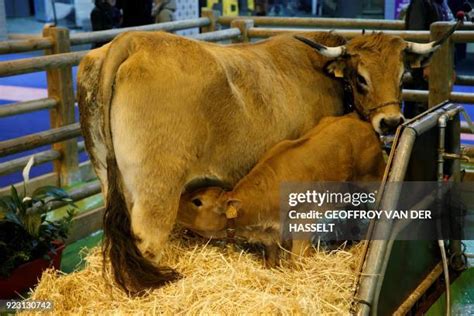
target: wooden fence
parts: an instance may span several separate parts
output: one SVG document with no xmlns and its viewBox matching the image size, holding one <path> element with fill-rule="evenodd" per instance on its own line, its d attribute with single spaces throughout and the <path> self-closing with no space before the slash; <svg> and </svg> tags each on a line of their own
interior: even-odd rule
<svg viewBox="0 0 474 316">
<path fill-rule="evenodd" d="M 423 42 L 439 38 L 450 25 L 446 23 L 434 23 L 430 31 L 403 31 L 403 24 L 398 21 L 347 19 L 249 17 L 219 17 L 212 11 L 203 11 L 203 18 L 157 24 L 136 27 L 93 32 L 70 34 L 67 29 L 50 26 L 44 28 L 42 37 L 17 37 L 18 39 L 0 42 L 0 54 L 7 54 L 45 49 L 45 56 L 0 62 L 0 77 L 43 71 L 47 73 L 48 98 L 16 103 L 0 107 L 0 118 L 46 109 L 50 111 L 50 130 L 0 142 L 0 157 L 2 157 L 47 145 L 52 145 L 51 149 L 35 154 L 35 165 L 53 162 L 54 172 L 31 180 L 29 189 L 48 184 L 67 186 L 81 181 L 88 183 L 70 192 L 75 201 L 99 193 L 100 187 L 89 162 L 78 164 L 78 154 L 84 150 L 84 143 L 76 140 L 81 134 L 79 123 L 75 121 L 74 111 L 75 101 L 72 76 L 72 67 L 78 64 L 88 51 L 72 51 L 71 46 L 109 41 L 122 32 L 131 31 L 174 31 L 197 27 L 201 28 L 201 33 L 192 37 L 199 40 L 210 41 L 232 40 L 232 42 L 247 42 L 257 38 L 263 38 L 291 31 L 310 31 L 316 29 L 345 28 L 336 31 L 347 38 L 351 38 L 361 33 L 361 29 L 369 28 L 380 30 L 410 40 Z M 452 52 L 454 43 L 461 42 L 474 42 L 474 28 L 472 24 L 467 24 L 460 30 L 455 32 L 451 39 L 433 56 L 429 91 L 404 90 L 403 99 L 413 101 L 429 101 L 430 107 L 448 99 L 457 102 L 474 103 L 474 94 L 452 92 L 452 77 L 450 73 L 454 68 Z M 77 223 L 68 242 L 75 241 L 101 228 L 102 207 L 81 214 L 75 219 Z M 20 170 L 26 165 L 28 158 L 16 158 L 0 164 L 0 177 Z M 457 76 L 456 83 L 470 85 L 474 85 L 474 76 Z M 2 188 L 0 194 L 5 194 L 9 188 Z M 230 28 L 220 30 L 221 26 Z"/>
</svg>

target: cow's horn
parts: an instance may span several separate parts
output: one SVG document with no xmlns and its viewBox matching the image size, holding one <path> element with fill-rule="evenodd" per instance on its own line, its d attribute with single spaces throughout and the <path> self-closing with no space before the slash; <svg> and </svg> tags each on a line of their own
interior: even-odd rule
<svg viewBox="0 0 474 316">
<path fill-rule="evenodd" d="M 405 50 L 412 53 L 424 55 L 429 54 L 437 50 L 440 46 L 442 44 L 452 35 L 457 28 L 460 23 L 459 22 L 454 25 L 439 39 L 438 40 L 423 44 L 406 41 L 407 45 Z"/>
<path fill-rule="evenodd" d="M 346 52 L 346 47 L 343 45 L 335 47 L 328 47 L 312 41 L 304 37 L 303 37 L 296 35 L 294 37 L 299 40 L 306 44 L 315 49 L 322 55 L 331 58 L 336 58 L 345 54 Z"/>
</svg>

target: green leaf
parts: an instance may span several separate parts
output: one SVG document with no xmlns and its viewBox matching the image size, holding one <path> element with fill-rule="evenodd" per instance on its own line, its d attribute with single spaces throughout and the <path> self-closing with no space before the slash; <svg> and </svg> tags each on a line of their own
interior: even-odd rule
<svg viewBox="0 0 474 316">
<path fill-rule="evenodd" d="M 25 210 L 23 206 L 23 202 L 22 204 L 21 198 L 18 193 L 15 187 L 12 184 L 11 189 L 11 196 L 12 200 L 17 208 L 21 211 L 25 211 Z"/>
<path fill-rule="evenodd" d="M 16 212 L 17 207 L 16 206 L 14 201 L 11 196 L 2 196 L 4 197 L 0 197 L 0 210 L 6 212 Z"/>
<path fill-rule="evenodd" d="M 53 186 L 44 186 L 35 190 L 32 195 L 36 198 L 36 197 L 43 196 L 49 196 L 58 199 L 63 199 L 70 198 L 66 191 L 63 189 Z"/>
<path fill-rule="evenodd" d="M 24 226 L 22 222 L 18 216 L 15 212 L 10 212 L 5 215 L 5 220 L 9 221 L 10 222 L 14 223 L 22 227 Z"/>
</svg>

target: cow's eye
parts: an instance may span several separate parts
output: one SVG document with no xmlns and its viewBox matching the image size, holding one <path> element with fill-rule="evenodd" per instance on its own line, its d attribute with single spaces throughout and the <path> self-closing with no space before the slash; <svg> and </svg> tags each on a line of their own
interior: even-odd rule
<svg viewBox="0 0 474 316">
<path fill-rule="evenodd" d="M 192 203 L 197 207 L 198 207 L 202 206 L 202 201 L 200 199 L 196 198 L 192 200 Z"/>
<path fill-rule="evenodd" d="M 358 74 L 357 75 L 357 80 L 358 84 L 365 86 L 367 86 L 367 82 L 365 78 L 362 75 Z"/>
</svg>

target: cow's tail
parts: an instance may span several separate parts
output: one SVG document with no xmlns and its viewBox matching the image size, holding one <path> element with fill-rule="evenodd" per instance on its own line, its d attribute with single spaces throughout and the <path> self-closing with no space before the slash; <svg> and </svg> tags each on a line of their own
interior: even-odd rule
<svg viewBox="0 0 474 316">
<path fill-rule="evenodd" d="M 103 220 L 104 238 L 102 252 L 105 263 L 110 261 L 115 281 L 129 294 L 138 294 L 149 288 L 158 287 L 178 278 L 178 274 L 169 268 L 159 268 L 155 266 L 143 256 L 137 245 L 138 237 L 132 232 L 130 214 L 125 199 L 121 174 L 117 164 L 112 138 L 111 122 L 110 117 L 114 83 L 116 74 L 120 66 L 133 51 L 133 38 L 129 32 L 113 40 L 109 49 L 102 67 L 99 97 L 104 110 L 104 137 L 107 149 L 107 178 L 106 207 Z"/>
</svg>

